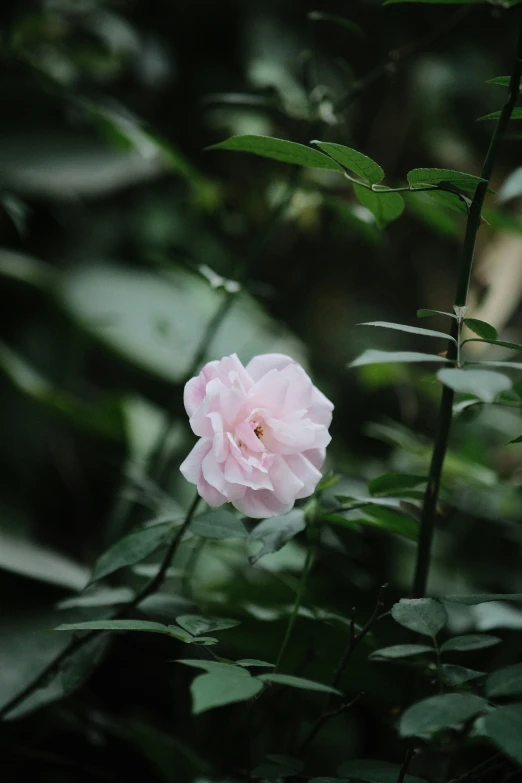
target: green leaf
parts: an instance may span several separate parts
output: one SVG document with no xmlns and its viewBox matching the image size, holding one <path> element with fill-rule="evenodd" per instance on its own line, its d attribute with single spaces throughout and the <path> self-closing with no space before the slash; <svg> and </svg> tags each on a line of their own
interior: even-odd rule
<svg viewBox="0 0 522 783">
<path fill-rule="evenodd" d="M 156 622 L 137 620 L 95 620 L 82 622 L 62 624 L 54 628 L 55 631 L 82 631 L 95 630 L 118 631 L 133 631 L 148 632 L 164 634 L 171 636 L 181 641 L 188 642 L 193 641 L 193 636 L 182 629 L 172 625 L 168 626 Z"/>
<path fill-rule="evenodd" d="M 369 184 L 378 184 L 384 177 L 384 171 L 377 163 L 370 158 L 354 149 L 339 144 L 317 141 L 310 142 L 317 146 L 345 168 L 354 173 Z"/>
<path fill-rule="evenodd" d="M 207 633 L 233 628 L 241 624 L 237 620 L 221 618 L 207 618 L 196 615 L 183 615 L 176 618 L 177 624 L 192 635 L 197 636 Z"/>
<path fill-rule="evenodd" d="M 451 340 L 456 343 L 456 340 L 448 334 L 443 332 L 407 325 L 381 321 L 377 321 L 375 322 L 369 322 L 357 324 L 359 326 L 370 326 L 379 327 L 406 332 L 423 336 L 442 338 L 446 340 Z"/>
<path fill-rule="evenodd" d="M 36 580 L 72 590 L 79 591 L 84 587 L 88 577 L 87 569 L 60 553 L 44 546 L 40 543 L 10 532 L 6 529 L 0 528 L 0 569 L 24 576 Z"/>
<path fill-rule="evenodd" d="M 267 762 L 254 768 L 251 773 L 251 777 L 257 779 L 278 781 L 282 778 L 295 776 L 296 772 L 294 767 L 282 764 Z"/>
<path fill-rule="evenodd" d="M 438 185 L 441 183 L 448 183 L 461 190 L 475 191 L 478 183 L 486 181 L 479 177 L 453 170 L 433 168 L 418 168 L 410 171 L 407 176 L 410 186 L 415 187 L 419 187 L 425 185 Z"/>
<path fill-rule="evenodd" d="M 413 194 L 418 196 L 422 195 L 430 202 L 435 204 L 437 208 L 441 208 L 448 209 L 459 214 L 468 215 L 469 207 L 471 202 L 469 198 L 457 191 L 453 192 L 451 191 L 439 190 L 434 188 L 422 193 L 413 191 Z"/>
<path fill-rule="evenodd" d="M 399 778 L 400 769 L 399 765 L 384 761 L 361 759 L 356 759 L 344 762 L 339 766 L 338 771 L 339 775 L 370 783 L 396 783 Z M 406 774 L 403 779 L 404 783 L 425 783 L 425 780 L 413 775 Z"/>
<path fill-rule="evenodd" d="M 384 189 L 377 192 L 364 187 L 360 185 L 354 184 L 354 191 L 360 203 L 370 211 L 374 216 L 379 227 L 383 227 L 388 223 L 399 218 L 404 210 L 404 199 L 397 193 L 391 192 L 387 193 Z"/>
<path fill-rule="evenodd" d="M 489 698 L 493 698 L 501 696 L 513 697 L 518 696 L 522 696 L 522 664 L 516 664 L 494 671 L 488 678 L 486 684 L 486 693 Z"/>
<path fill-rule="evenodd" d="M 496 340 L 498 336 L 497 330 L 491 325 L 484 321 L 473 318 L 464 318 L 464 322 L 468 328 L 480 337 L 486 339 Z"/>
<path fill-rule="evenodd" d="M 509 390 L 512 386 L 512 381 L 508 376 L 498 372 L 483 370 L 449 368 L 438 371 L 437 376 L 443 384 L 457 392 L 462 393 L 472 394 L 487 404 L 494 401 L 500 393 Z"/>
<path fill-rule="evenodd" d="M 445 596 L 441 600 L 468 605 L 475 605 L 495 601 L 522 601 L 522 593 L 516 593 L 514 594 L 477 594 L 460 596 L 458 595 Z"/>
<path fill-rule="evenodd" d="M 436 355 L 417 352 L 401 351 L 384 351 L 372 349 L 367 349 L 357 358 L 351 362 L 348 366 L 350 368 L 361 366 L 386 363 L 405 363 L 428 362 L 447 362 L 447 358 Z"/>
<path fill-rule="evenodd" d="M 438 633 L 446 624 L 448 620 L 447 613 L 442 603 L 436 599 L 428 598 L 420 598 L 418 599 L 402 599 L 392 607 L 391 613 L 393 618 L 401 625 L 417 633 L 435 638 Z"/>
<path fill-rule="evenodd" d="M 508 348 L 512 350 L 518 351 L 522 351 L 522 345 L 515 343 L 500 340 L 472 338 L 467 338 L 462 344 L 470 342 L 477 342 L 486 343 L 499 346 Z"/>
<path fill-rule="evenodd" d="M 191 685 L 191 691 L 193 703 L 192 712 L 197 715 L 210 709 L 250 699 L 263 689 L 263 685 L 257 678 L 253 678 L 245 668 L 229 665 L 222 665 L 227 668 L 219 668 L 197 677 L 193 681 Z"/>
<path fill-rule="evenodd" d="M 258 562 L 260 558 L 268 554 L 279 551 L 285 544 L 303 530 L 304 530 L 306 525 L 303 509 L 295 509 L 282 516 L 274 517 L 264 520 L 255 527 L 250 534 L 249 539 L 249 543 L 262 543 L 262 548 L 255 555 L 250 558 L 250 564 L 253 565 Z"/>
<path fill-rule="evenodd" d="M 427 653 L 432 654 L 435 652 L 434 648 L 426 645 L 416 644 L 403 644 L 399 645 L 395 645 L 379 649 L 373 651 L 369 657 L 370 659 L 375 660 L 401 659 Z"/>
<path fill-rule="evenodd" d="M 400 473 L 387 473 L 373 479 L 369 482 L 368 487 L 371 495 L 385 495 L 394 494 L 399 495 L 404 491 L 416 489 L 420 486 L 425 485 L 427 481 L 426 477 L 412 474 Z"/>
<path fill-rule="evenodd" d="M 500 638 L 494 636 L 483 634 L 470 634 L 452 638 L 445 642 L 441 647 L 441 652 L 460 651 L 469 651 L 487 648 L 495 645 L 501 642 Z"/>
<path fill-rule="evenodd" d="M 206 148 L 208 150 L 214 150 L 219 149 L 252 153 L 264 157 L 283 162 L 308 167 L 343 171 L 342 167 L 330 157 L 309 147 L 293 142 L 270 137 L 255 135 L 243 135 L 241 136 L 234 136 L 224 141 Z"/>
<path fill-rule="evenodd" d="M 236 661 L 236 665 L 246 667 L 268 667 L 273 668 L 274 664 L 266 662 L 261 660 L 255 659 L 243 659 Z"/>
<path fill-rule="evenodd" d="M 519 167 L 511 173 L 503 184 L 498 193 L 498 199 L 501 201 L 505 201 L 513 198 L 517 198 L 522 195 L 522 167 Z"/>
<path fill-rule="evenodd" d="M 518 437 L 512 440 L 508 441 L 508 444 L 506 445 L 509 445 L 522 442 L 522 436 L 518 436 Z"/>
<path fill-rule="evenodd" d="M 483 727 L 486 734 L 495 744 L 502 751 L 520 763 L 522 763 L 522 704 L 515 704 L 499 708 L 487 715 L 484 720 Z"/>
<path fill-rule="evenodd" d="M 361 38 L 367 38 L 361 27 L 353 22 L 344 18 L 336 14 L 321 12 L 315 10 L 308 13 L 308 18 L 312 21 L 322 21 L 331 23 L 344 28 Z"/>
<path fill-rule="evenodd" d="M 248 534 L 244 525 L 235 514 L 225 509 L 219 508 L 196 517 L 192 522 L 189 529 L 192 534 L 208 539 L 245 538 Z"/>
<path fill-rule="evenodd" d="M 417 317 L 421 318 L 428 317 L 434 315 L 441 315 L 448 316 L 454 319 L 456 319 L 457 316 L 453 313 L 442 311 L 422 308 L 417 310 Z"/>
<path fill-rule="evenodd" d="M 511 78 L 510 76 L 501 76 L 490 79 L 485 82 L 488 84 L 492 84 L 507 87 L 509 86 Z M 521 85 L 522 88 L 522 82 Z"/>
<path fill-rule="evenodd" d="M 448 684 L 453 687 L 459 687 L 463 684 L 472 680 L 485 676 L 485 673 L 457 665 L 451 664 L 442 664 L 441 668 L 443 676 Z"/>
<path fill-rule="evenodd" d="M 79 688 L 89 677 L 101 662 L 108 649 L 110 641 L 107 637 L 100 636 L 89 641 L 72 655 L 67 658 L 62 665 L 61 676 L 61 683 L 65 694 L 69 694 Z"/>
<path fill-rule="evenodd" d="M 173 530 L 172 524 L 165 523 L 144 528 L 128 535 L 114 544 L 98 558 L 95 564 L 89 582 L 91 584 L 124 567 L 133 565 L 140 562 L 166 543 Z"/>
<path fill-rule="evenodd" d="M 209 673 L 220 672 L 230 672 L 231 669 L 237 669 L 238 667 L 233 663 L 227 663 L 210 659 L 210 660 L 200 658 L 196 659 L 178 659 L 174 662 L 201 669 Z M 238 671 L 234 672 L 239 676 Z"/>
<path fill-rule="evenodd" d="M 450 728 L 456 728 L 476 715 L 488 709 L 487 701 L 475 695 L 452 693 L 433 696 L 416 703 L 406 710 L 401 718 L 399 728 L 401 736 L 428 737 L 443 729 Z"/>
<path fill-rule="evenodd" d="M 337 695 L 342 695 L 340 691 L 332 687 L 303 678 L 291 675 L 274 673 L 266 673 L 258 676 L 258 679 L 264 682 L 275 683 L 301 689 L 324 692 Z"/>
<path fill-rule="evenodd" d="M 477 121 L 492 120 L 498 120 L 501 114 L 501 111 L 496 111 L 489 114 L 479 118 Z M 518 120 L 522 119 L 522 107 L 518 107 L 513 110 L 511 117 L 512 120 Z"/>
<path fill-rule="evenodd" d="M 391 509 L 370 503 L 366 504 L 360 513 L 355 517 L 349 517 L 347 518 L 337 514 L 333 520 L 331 515 L 327 515 L 327 520 L 335 523 L 350 527 L 357 526 L 365 526 L 374 527 L 404 536 L 414 541 L 418 539 L 419 533 L 419 526 L 417 521 L 399 508 L 395 509 Z M 375 498 L 376 501 L 381 498 Z"/>
<path fill-rule="evenodd" d="M 133 599 L 135 594 L 130 588 L 124 587 L 115 587 L 113 588 L 107 587 L 88 591 L 60 602 L 57 608 L 64 609 L 79 607 L 113 606 L 119 604 L 124 604 L 129 602 Z"/>
</svg>

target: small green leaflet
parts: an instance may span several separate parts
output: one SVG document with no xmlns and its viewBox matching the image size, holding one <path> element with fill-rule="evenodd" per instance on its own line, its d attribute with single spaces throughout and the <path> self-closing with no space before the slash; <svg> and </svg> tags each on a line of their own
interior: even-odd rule
<svg viewBox="0 0 522 783">
<path fill-rule="evenodd" d="M 448 620 L 447 613 L 442 603 L 436 599 L 426 598 L 420 598 L 418 599 L 402 599 L 392 607 L 391 613 L 393 618 L 401 625 L 417 633 L 435 638 L 438 633 L 446 624 Z"/>
<path fill-rule="evenodd" d="M 308 167 L 334 170 L 344 172 L 344 168 L 330 157 L 309 147 L 293 142 L 270 137 L 255 135 L 243 135 L 241 136 L 234 136 L 224 141 L 206 148 L 208 150 L 225 150 L 247 152 L 282 162 Z"/>
<path fill-rule="evenodd" d="M 108 649 L 110 642 L 109 637 L 99 636 L 89 641 L 63 662 L 61 670 L 61 683 L 65 693 L 71 693 L 82 685 L 89 677 L 101 662 Z"/>
<path fill-rule="evenodd" d="M 372 652 L 369 657 L 372 660 L 387 660 L 402 659 L 424 654 L 432 654 L 436 651 L 434 648 L 427 645 L 415 644 L 404 644 L 402 645 L 395 645 L 384 648 L 378 649 Z"/>
<path fill-rule="evenodd" d="M 369 184 L 378 184 L 384 177 L 384 171 L 377 163 L 370 158 L 354 149 L 338 144 L 318 141 L 316 140 L 311 142 L 322 150 L 345 168 L 352 172 Z"/>
<path fill-rule="evenodd" d="M 338 695 L 342 695 L 340 691 L 332 687 L 303 678 L 291 675 L 274 673 L 266 673 L 258 676 L 258 679 L 264 682 L 279 684 L 301 689 L 323 692 Z"/>
<path fill-rule="evenodd" d="M 252 677 L 247 669 L 232 665 L 224 664 L 222 668 L 210 670 L 206 673 L 195 678 L 191 685 L 191 691 L 193 703 L 192 714 L 199 714 L 213 708 L 250 699 L 263 689 L 263 684 L 257 679 Z"/>
<path fill-rule="evenodd" d="M 457 392 L 472 394 L 481 400 L 486 403 L 492 403 L 497 397 L 501 393 L 512 388 L 512 381 L 508 376 L 498 372 L 483 370 L 449 368 L 438 371 L 437 376 L 442 383 Z"/>
<path fill-rule="evenodd" d="M 488 678 L 486 684 L 486 693 L 488 698 L 505 697 L 522 697 L 522 664 L 514 664 L 514 665 L 503 668 L 493 672 Z"/>
<path fill-rule="evenodd" d="M 184 615 L 176 617 L 176 621 L 179 626 L 192 635 L 197 636 L 207 633 L 233 628 L 241 624 L 237 620 L 221 618 L 207 618 L 197 615 Z"/>
<path fill-rule="evenodd" d="M 473 695 L 452 693 L 433 696 L 416 703 L 406 710 L 400 719 L 400 734 L 404 737 L 429 737 L 442 729 L 449 728 L 456 728 L 473 717 L 488 709 L 488 702 L 480 697 Z"/>
<path fill-rule="evenodd" d="M 497 746 L 501 750 L 520 763 L 522 763 L 522 704 L 515 704 L 499 708 L 487 715 L 484 720 L 484 729 L 486 734 Z"/>
<path fill-rule="evenodd" d="M 344 762 L 338 767 L 338 774 L 341 776 L 347 776 L 352 779 L 369 783 L 397 783 L 401 769 L 399 765 L 384 761 L 365 759 L 356 759 Z M 426 783 L 425 779 L 422 779 L 416 776 L 406 774 L 403 779 L 404 783 Z"/>
<path fill-rule="evenodd" d="M 268 554 L 279 551 L 285 544 L 299 533 L 305 529 L 305 521 L 303 509 L 294 509 L 285 515 L 271 518 L 265 520 L 260 523 L 254 528 L 249 537 L 249 543 L 263 543 L 262 547 L 255 555 L 250 558 L 250 564 L 253 565 L 258 562 L 260 558 Z"/>
<path fill-rule="evenodd" d="M 445 642 L 440 648 L 441 652 L 461 651 L 468 651 L 482 649 L 490 647 L 500 643 L 501 639 L 494 636 L 483 634 L 470 634 L 452 638 Z"/>
<path fill-rule="evenodd" d="M 397 193 L 391 192 L 387 193 L 385 188 L 377 192 L 357 184 L 354 184 L 354 191 L 360 203 L 370 211 L 374 215 L 377 225 L 382 228 L 388 223 L 399 218 L 404 210 L 404 199 Z"/>
<path fill-rule="evenodd" d="M 400 495 L 405 491 L 414 490 L 426 484 L 427 478 L 423 476 L 401 473 L 387 473 L 373 479 L 369 483 L 368 487 L 371 495 Z"/>
<path fill-rule="evenodd" d="M 498 120 L 501 114 L 501 111 L 496 111 L 489 114 L 479 118 L 477 121 L 492 120 Z M 522 119 L 522 107 L 516 107 L 513 111 L 510 119 L 514 120 L 518 120 Z"/>
<path fill-rule="evenodd" d="M 483 603 L 494 601 L 522 601 L 522 593 L 518 593 L 514 594 L 478 594 L 459 596 L 458 595 L 444 596 L 441 600 L 468 605 L 477 605 Z"/>
<path fill-rule="evenodd" d="M 522 345 L 515 343 L 494 339 L 467 338 L 462 344 L 470 342 L 484 342 L 490 344 L 508 348 L 517 351 L 522 351 Z"/>
<path fill-rule="evenodd" d="M 373 349 L 367 349 L 357 358 L 351 362 L 348 366 L 350 368 L 361 366 L 386 363 L 405 363 L 428 362 L 448 362 L 447 358 L 436 355 L 418 352 L 402 351 L 384 351 Z"/>
<path fill-rule="evenodd" d="M 453 687 L 459 687 L 463 684 L 470 681 L 487 675 L 483 672 L 474 670 L 454 664 L 442 664 L 442 673 L 447 683 Z"/>
<path fill-rule="evenodd" d="M 308 18 L 312 21 L 320 21 L 329 22 L 344 28 L 361 38 L 367 38 L 361 27 L 353 22 L 344 18 L 336 14 L 322 12 L 313 10 L 307 14 Z"/>
<path fill-rule="evenodd" d="M 215 639 L 210 642 L 204 636 L 196 640 L 190 633 L 179 627 L 171 625 L 167 626 L 157 622 L 137 620 L 94 620 L 85 622 L 62 624 L 53 629 L 57 631 L 93 631 L 97 630 L 114 631 L 134 631 L 158 633 L 167 635 L 187 643 L 193 642 L 204 643 L 215 643 Z"/>
<path fill-rule="evenodd" d="M 375 321 L 356 324 L 359 326 L 371 326 L 384 328 L 406 332 L 423 336 L 435 337 L 447 340 L 451 340 L 456 343 L 455 339 L 446 333 L 414 326 L 383 321 Z"/>
<path fill-rule="evenodd" d="M 464 318 L 464 322 L 468 328 L 481 338 L 491 340 L 497 340 L 498 336 L 497 330 L 493 326 L 486 322 L 475 318 Z"/>
<path fill-rule="evenodd" d="M 207 512 L 195 518 L 192 522 L 189 529 L 192 534 L 204 538 L 217 540 L 231 538 L 242 538 L 247 537 L 248 533 L 243 523 L 232 513 L 225 509 L 219 508 L 212 511 Z"/>
<path fill-rule="evenodd" d="M 456 319 L 457 316 L 453 313 L 442 311 L 422 308 L 417 310 L 417 317 L 421 318 L 428 317 L 434 315 L 441 315 L 448 316 L 454 319 Z"/>
<path fill-rule="evenodd" d="M 504 87 L 509 87 L 511 79 L 511 76 L 501 76 L 497 77 L 487 80 L 486 83 L 489 84 L 498 85 Z M 520 87 L 522 89 L 522 81 Z"/>
<path fill-rule="evenodd" d="M 414 188 L 426 185 L 432 185 L 436 186 L 442 183 L 447 183 L 461 190 L 475 191 L 478 184 L 485 181 L 480 177 L 457 171 L 435 168 L 418 168 L 410 171 L 407 176 L 409 184 Z"/>
<path fill-rule="evenodd" d="M 173 529 L 172 523 L 164 523 L 155 525 L 138 530 L 118 541 L 99 557 L 94 566 L 89 584 L 101 579 L 124 567 L 136 564 L 154 552 L 167 541 Z"/>
</svg>

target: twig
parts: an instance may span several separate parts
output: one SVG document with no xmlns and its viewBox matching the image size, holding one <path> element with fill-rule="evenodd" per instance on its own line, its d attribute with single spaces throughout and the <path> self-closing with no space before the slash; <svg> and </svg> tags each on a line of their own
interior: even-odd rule
<svg viewBox="0 0 522 783">
<path fill-rule="evenodd" d="M 414 752 L 414 748 L 411 744 L 406 752 L 405 757 L 402 764 L 398 774 L 397 783 L 404 783 L 405 776 L 406 776 L 409 765 Z"/>
<path fill-rule="evenodd" d="M 349 639 L 346 649 L 341 658 L 332 678 L 331 686 L 337 689 L 348 664 L 357 648 L 377 621 L 382 617 L 387 616 L 388 613 L 380 614 L 380 610 L 383 604 L 382 596 L 389 585 L 385 584 L 380 587 L 375 606 L 369 618 L 363 627 L 356 634 L 355 629 L 355 608 L 351 609 Z M 345 706 L 338 710 L 330 711 L 331 697 L 329 697 L 321 714 L 301 743 L 299 751 L 299 755 L 304 754 L 307 750 L 319 731 L 331 716 L 344 710 Z M 355 699 L 350 702 L 348 706 L 351 706 L 361 695 L 360 693 Z"/>
<path fill-rule="evenodd" d="M 447 783 L 465 783 L 483 772 L 488 771 L 489 773 L 489 767 L 493 764 L 495 765 L 504 755 L 500 752 L 493 755 L 493 756 L 477 765 L 473 768 L 452 779 Z"/>
<path fill-rule="evenodd" d="M 364 694 L 363 691 L 355 696 L 352 700 L 347 703 L 342 704 L 340 707 L 324 712 L 311 728 L 307 735 L 306 735 L 298 749 L 297 756 L 300 757 L 304 755 L 315 738 L 320 731 L 329 720 L 346 711 L 354 705 Z"/>
<path fill-rule="evenodd" d="M 176 531 L 167 549 L 157 572 L 132 599 L 112 619 L 121 619 L 137 607 L 143 600 L 157 591 L 161 586 L 165 578 L 169 566 L 191 522 L 201 498 L 196 494 L 181 526 Z M 35 691 L 45 685 L 48 679 L 57 673 L 61 664 L 72 655 L 93 639 L 105 632 L 100 630 L 94 630 L 82 636 L 74 638 L 31 682 L 0 709 L 0 720 L 4 718 L 29 697 Z"/>
<path fill-rule="evenodd" d="M 482 180 L 477 186 L 473 200 L 469 209 L 462 255 L 455 299 L 455 310 L 461 313 L 466 306 L 477 234 L 480 226 L 482 209 L 492 173 L 496 156 L 519 95 L 519 89 L 522 72 L 522 9 L 519 9 L 520 17 L 516 54 L 512 70 L 506 101 L 495 128 L 484 162 L 481 173 Z M 426 592 L 437 506 L 442 473 L 449 437 L 453 412 L 454 391 L 444 385 L 439 410 L 438 428 L 432 455 L 422 512 L 419 543 L 413 589 L 414 596 L 423 597 Z M 447 354 L 448 360 L 457 361 L 457 349 L 460 331 L 461 318 L 453 319 Z"/>
</svg>

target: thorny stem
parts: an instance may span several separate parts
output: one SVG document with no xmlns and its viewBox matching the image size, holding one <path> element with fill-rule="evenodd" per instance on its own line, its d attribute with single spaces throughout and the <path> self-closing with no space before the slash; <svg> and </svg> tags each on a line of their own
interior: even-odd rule
<svg viewBox="0 0 522 783">
<path fill-rule="evenodd" d="M 517 100 L 522 72 L 522 16 L 520 17 L 516 54 L 512 70 L 507 97 L 494 131 L 484 162 L 481 173 L 482 181 L 478 184 L 469 210 L 455 298 L 455 308 L 466 307 L 477 234 L 481 223 L 481 213 L 494 165 L 495 159 Z M 413 591 L 414 597 L 423 597 L 426 592 L 436 511 L 440 487 L 441 478 L 451 425 L 454 391 L 444 385 L 440 405 L 438 427 L 432 455 L 421 518 L 421 524 Z M 459 323 L 455 318 L 452 323 L 451 334 L 447 353 L 448 359 L 455 362 L 457 358 L 457 348 L 454 342 L 459 336 Z"/>
<path fill-rule="evenodd" d="M 122 619 L 139 605 L 144 599 L 153 594 L 160 588 L 165 578 L 169 566 L 180 545 L 184 535 L 192 520 L 200 501 L 200 497 L 197 493 L 182 524 L 176 531 L 165 553 L 157 572 L 132 599 L 117 613 L 113 619 Z M 31 682 L 0 709 L 0 719 L 4 718 L 23 702 L 34 692 L 45 685 L 49 678 L 57 673 L 61 664 L 90 641 L 104 633 L 99 630 L 94 630 L 82 636 L 74 638 Z"/>
</svg>

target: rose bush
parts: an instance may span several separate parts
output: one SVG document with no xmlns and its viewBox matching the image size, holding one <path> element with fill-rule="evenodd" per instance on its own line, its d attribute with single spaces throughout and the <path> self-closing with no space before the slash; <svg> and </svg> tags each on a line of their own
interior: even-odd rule
<svg viewBox="0 0 522 783">
<path fill-rule="evenodd" d="M 245 367 L 235 354 L 206 364 L 197 377 L 192 378 L 185 386 L 184 402 L 193 432 L 200 438 L 179 469 L 186 479 L 197 486 L 199 494 L 213 508 L 229 502 L 248 517 L 261 518 L 284 514 L 292 508 L 296 500 L 311 495 L 321 477 L 320 469 L 325 457 L 325 449 L 331 439 L 328 430 L 332 417 L 333 405 L 314 385 L 302 367 L 288 356 L 277 354 L 265 354 L 254 357 Z"/>
</svg>

